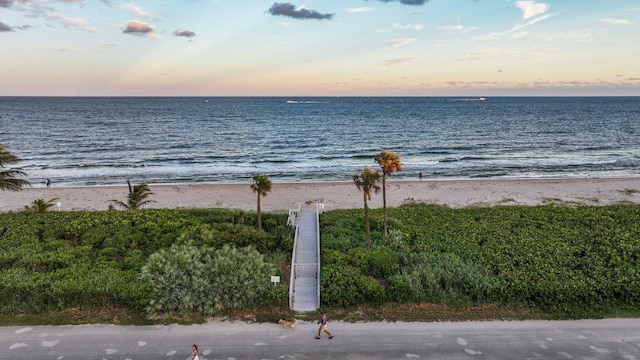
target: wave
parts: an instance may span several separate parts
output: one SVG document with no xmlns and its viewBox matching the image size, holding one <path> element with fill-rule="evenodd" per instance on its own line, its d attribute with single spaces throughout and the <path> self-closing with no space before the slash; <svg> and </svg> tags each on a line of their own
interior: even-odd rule
<svg viewBox="0 0 640 360">
<path fill-rule="evenodd" d="M 480 157 L 466 156 L 467 157 L 453 158 L 447 158 L 437 161 L 440 163 L 450 163 L 459 162 L 472 161 L 476 161 L 491 160 L 491 158 L 484 157 Z"/>
<path fill-rule="evenodd" d="M 393 151 L 402 157 L 405 170 L 393 176 L 398 179 L 415 178 L 420 170 L 428 178 L 513 177 L 638 174 L 640 147 L 636 134 L 640 133 L 637 111 L 638 98 L 493 98 L 478 107 L 478 97 L 402 98 L 387 97 L 309 98 L 293 97 L 268 97 L 212 98 L 206 107 L 203 98 L 58 98 L 54 100 L 31 98 L 3 99 L 0 123 L 4 146 L 23 160 L 17 166 L 27 171 L 28 177 L 37 180 L 48 177 L 60 183 L 121 183 L 127 178 L 147 181 L 214 182 L 244 181 L 256 171 L 271 175 L 274 181 L 296 181 L 302 179 L 348 180 L 357 171 L 366 166 L 376 168 L 373 158 L 384 148 Z"/>
<path fill-rule="evenodd" d="M 314 100 L 286 100 L 285 102 L 288 104 L 318 104 L 322 102 L 315 100 Z"/>
</svg>

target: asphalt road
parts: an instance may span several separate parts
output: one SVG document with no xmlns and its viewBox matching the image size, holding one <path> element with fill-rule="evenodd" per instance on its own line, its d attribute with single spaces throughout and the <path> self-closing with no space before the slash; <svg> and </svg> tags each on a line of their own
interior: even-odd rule
<svg viewBox="0 0 640 360">
<path fill-rule="evenodd" d="M 191 359 L 191 344 L 199 345 L 201 360 L 222 359 L 230 360 L 249 359 L 494 359 L 578 359 L 582 360 L 605 359 L 640 360 L 640 319 L 619 319 L 564 321 L 506 321 L 438 323 L 354 323 L 333 322 L 329 319 L 328 329 L 336 336 L 330 340 L 323 334 L 322 340 L 316 340 L 317 324 L 309 322 L 299 322 L 294 330 L 283 329 L 277 324 L 247 324 L 239 322 L 213 322 L 203 325 L 181 326 L 123 326 L 101 325 L 16 327 L 0 327 L 0 359 L 49 359 L 53 360 L 126 359 L 146 360 L 151 359 L 182 360 Z"/>
</svg>

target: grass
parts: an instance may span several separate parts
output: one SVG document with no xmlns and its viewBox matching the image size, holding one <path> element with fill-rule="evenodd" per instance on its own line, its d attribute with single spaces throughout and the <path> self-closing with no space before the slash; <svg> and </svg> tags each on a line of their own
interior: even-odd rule
<svg viewBox="0 0 640 360">
<path fill-rule="evenodd" d="M 482 306 L 455 308 L 434 304 L 390 304 L 385 306 L 361 306 L 353 308 L 323 308 L 333 321 L 358 322 L 440 322 L 485 321 L 559 320 L 559 318 L 539 310 L 516 307 L 505 307 L 492 304 Z M 188 325 L 205 323 L 209 320 L 228 321 L 238 321 L 248 323 L 277 323 L 280 318 L 291 320 L 296 319 L 303 321 L 317 321 L 318 312 L 298 313 L 288 309 L 252 309 L 230 312 L 215 318 L 195 317 L 189 320 L 168 319 L 162 320 L 150 320 L 142 314 L 132 313 L 124 309 L 92 310 L 73 308 L 61 312 L 37 314 L 0 315 L 0 326 L 72 325 L 91 324 L 134 325 L 140 326 L 149 325 L 166 325 L 173 324 Z M 619 308 L 609 314 L 603 314 L 603 317 L 616 318 L 640 318 L 640 308 Z"/>
<path fill-rule="evenodd" d="M 0 314 L 0 326 L 16 326 L 39 325 L 70 325 L 93 324 L 135 325 L 153 325 L 153 321 L 146 319 L 144 315 L 132 313 L 125 309 L 106 309 L 94 310 L 75 308 L 71 308 L 58 312 L 49 312 L 37 314 Z"/>
</svg>

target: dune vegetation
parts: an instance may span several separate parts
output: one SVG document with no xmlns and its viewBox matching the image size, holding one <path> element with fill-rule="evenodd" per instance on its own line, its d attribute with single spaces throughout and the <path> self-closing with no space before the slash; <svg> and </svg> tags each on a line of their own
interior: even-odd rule
<svg viewBox="0 0 640 360">
<path fill-rule="evenodd" d="M 370 209 L 371 243 L 367 241 L 362 209 L 328 211 L 321 216 L 322 252 L 321 292 L 323 308 L 331 310 L 333 319 L 360 320 L 425 320 L 513 318 L 593 318 L 626 314 L 637 317 L 640 303 L 640 205 L 594 206 L 503 206 L 456 209 L 415 204 L 387 209 L 388 236 L 384 236 L 384 209 Z M 214 316 L 244 317 L 259 321 L 271 321 L 288 312 L 288 272 L 294 232 L 286 225 L 287 213 L 262 213 L 262 230 L 256 230 L 257 213 L 222 209 L 144 209 L 127 211 L 21 212 L 0 214 L 0 324 L 111 322 L 156 323 L 170 321 L 199 321 Z M 268 282 L 271 274 L 283 277 L 279 285 Z"/>
</svg>

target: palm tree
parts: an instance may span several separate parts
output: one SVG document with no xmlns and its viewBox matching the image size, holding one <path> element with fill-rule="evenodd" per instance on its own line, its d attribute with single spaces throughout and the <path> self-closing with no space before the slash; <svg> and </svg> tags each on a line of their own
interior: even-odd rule
<svg viewBox="0 0 640 360">
<path fill-rule="evenodd" d="M 53 198 L 49 200 L 45 201 L 46 200 L 40 198 L 33 201 L 30 210 L 37 213 L 44 213 L 48 211 L 53 207 L 55 206 L 54 202 L 60 199 L 58 198 Z"/>
<path fill-rule="evenodd" d="M 253 177 L 253 183 L 251 184 L 251 188 L 253 192 L 257 193 L 257 227 L 259 231 L 262 230 L 261 225 L 261 197 L 267 196 L 267 193 L 271 191 L 272 184 L 268 177 L 264 175 L 254 174 Z"/>
<path fill-rule="evenodd" d="M 153 194 L 146 183 L 142 183 L 134 186 L 133 187 L 128 179 L 127 181 L 129 192 L 127 199 L 127 203 L 119 200 L 110 200 L 115 204 L 127 210 L 133 210 L 140 209 L 142 206 L 155 201 L 146 199 Z"/>
<path fill-rule="evenodd" d="M 14 164 L 20 161 L 20 159 L 6 150 L 2 144 L 0 144 L 0 190 L 5 190 L 18 191 L 22 190 L 22 186 L 28 186 L 31 184 L 26 180 L 17 178 L 21 176 L 26 176 L 25 172 L 18 170 L 9 169 L 4 171 L 5 166 L 10 164 Z"/>
<path fill-rule="evenodd" d="M 383 223 L 384 233 L 384 237 L 388 236 L 387 225 L 387 217 L 386 194 L 386 177 L 396 171 L 402 171 L 402 166 L 400 156 L 393 152 L 387 151 L 382 151 L 381 153 L 375 156 L 375 161 L 381 167 L 382 173 L 383 208 L 384 219 Z"/>
<path fill-rule="evenodd" d="M 371 200 L 371 193 L 373 192 L 377 193 L 380 189 L 380 186 L 376 185 L 379 179 L 379 171 L 368 168 L 364 168 L 360 174 L 356 174 L 353 176 L 353 180 L 358 190 L 362 190 L 364 195 L 364 212 L 366 236 L 367 248 L 371 248 L 371 241 L 369 221 L 369 215 L 368 200 Z"/>
</svg>

